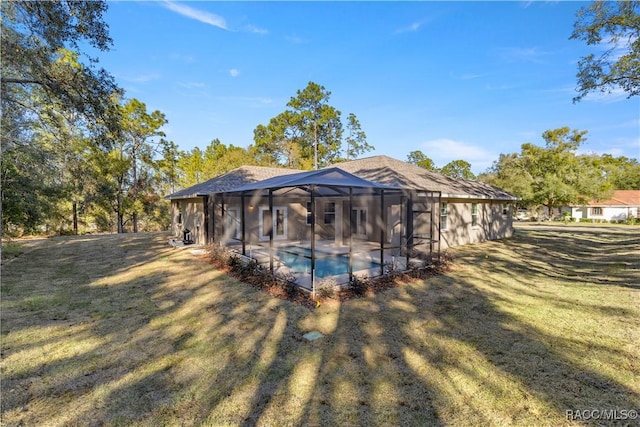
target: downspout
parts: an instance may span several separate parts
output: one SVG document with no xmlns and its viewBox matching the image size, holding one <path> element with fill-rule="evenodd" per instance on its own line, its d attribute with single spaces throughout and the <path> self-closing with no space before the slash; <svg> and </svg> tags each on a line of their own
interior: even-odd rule
<svg viewBox="0 0 640 427">
<path fill-rule="evenodd" d="M 221 218 L 222 232 L 222 236 L 225 236 L 227 231 L 226 229 L 225 214 L 224 208 L 225 202 L 224 197 L 224 193 L 222 193 L 221 196 Z M 224 243 L 226 247 L 226 239 L 224 239 Z M 221 243 L 223 243 L 223 240 L 221 240 Z"/>
<path fill-rule="evenodd" d="M 310 248 L 311 246 L 311 277 L 312 293 L 312 297 L 314 300 L 316 296 L 315 275 L 315 185 L 310 185 L 310 193 L 312 216 Z"/>
<path fill-rule="evenodd" d="M 216 226 L 215 215 L 215 203 L 216 195 L 214 194 L 212 195 L 211 208 L 212 217 L 211 220 L 212 224 L 211 243 L 215 243 L 215 230 Z"/>
<path fill-rule="evenodd" d="M 203 202 L 204 223 L 205 239 L 205 243 L 208 244 L 210 243 L 209 238 L 209 197 L 208 195 L 204 195 Z"/>
<path fill-rule="evenodd" d="M 381 221 L 380 226 L 380 262 L 381 276 L 385 275 L 384 274 L 384 246 L 386 223 L 385 218 L 386 216 L 384 202 L 384 192 L 383 188 L 380 192 L 380 217 Z"/>
<path fill-rule="evenodd" d="M 430 213 L 430 224 L 429 243 L 429 247 L 430 251 L 429 256 L 432 260 L 433 259 L 434 237 L 433 239 L 434 229 L 434 212 L 433 197 L 433 193 L 429 193 L 432 195 L 428 198 L 430 199 L 432 204 L 431 209 L 429 209 Z"/>
<path fill-rule="evenodd" d="M 406 264 L 407 268 L 409 267 L 410 257 L 413 250 L 413 192 L 409 190 L 409 195 L 407 199 L 406 218 L 406 240 L 407 244 L 406 253 Z"/>
<path fill-rule="evenodd" d="M 440 261 L 441 243 L 441 216 L 439 211 L 438 213 L 438 261 Z M 438 201 L 438 207 L 440 208 L 442 202 L 441 198 L 442 200 L 441 192 L 438 192 L 439 196 Z"/>
<path fill-rule="evenodd" d="M 274 232 L 273 227 L 274 229 L 273 204 L 273 200 L 272 189 L 268 189 L 268 201 L 270 214 L 270 218 L 271 222 L 269 236 L 269 259 L 270 271 L 273 276 L 274 273 L 274 261 L 273 257 L 274 237 Z"/>
<path fill-rule="evenodd" d="M 243 192 L 241 195 L 241 231 L 242 251 L 242 255 L 246 257 L 246 252 L 245 231 L 245 196 Z"/>
<path fill-rule="evenodd" d="M 352 245 L 353 241 L 352 240 L 353 233 L 352 226 L 353 228 L 352 220 L 351 216 L 353 211 L 353 187 L 349 187 L 349 205 L 348 212 L 349 210 L 348 217 L 348 233 L 349 255 L 349 283 L 352 283 L 353 279 L 353 270 L 352 249 Z"/>
</svg>

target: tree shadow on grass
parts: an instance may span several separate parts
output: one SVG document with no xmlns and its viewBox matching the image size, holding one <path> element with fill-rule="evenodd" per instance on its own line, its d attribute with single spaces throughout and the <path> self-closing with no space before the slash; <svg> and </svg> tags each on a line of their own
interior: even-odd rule
<svg viewBox="0 0 640 427">
<path fill-rule="evenodd" d="M 520 229 L 516 231 L 513 241 L 506 243 L 516 248 L 523 261 L 520 265 L 510 265 L 514 272 L 521 274 L 535 273 L 552 278 L 569 279 L 587 283 L 607 285 L 608 284 L 640 289 L 640 260 L 637 255 L 640 250 L 640 230 L 631 229 L 625 230 L 584 229 L 568 227 L 550 230 Z"/>
<path fill-rule="evenodd" d="M 148 248 L 155 263 L 151 271 L 129 246 L 129 256 L 112 276 L 103 270 L 94 278 L 78 271 L 75 297 L 59 301 L 71 317 L 52 321 L 46 308 L 34 318 L 20 319 L 30 311 L 12 307 L 8 325 L 3 312 L 3 336 L 49 325 L 52 333 L 3 349 L 3 356 L 29 355 L 83 342 L 76 353 L 64 351 L 44 364 L 37 362 L 3 376 L 3 388 L 15 394 L 10 398 L 3 397 L 2 415 L 11 415 L 11 422 L 63 424 L 95 424 L 330 425 L 558 424 L 566 421 L 564 410 L 586 408 L 636 408 L 640 402 L 638 392 L 579 360 L 580 352 L 596 351 L 616 357 L 618 350 L 574 336 L 554 337 L 506 310 L 516 292 L 527 291 L 524 297 L 558 309 L 570 309 L 572 301 L 534 283 L 545 278 L 561 280 L 559 286 L 571 286 L 571 276 L 563 270 L 552 277 L 544 266 L 546 237 L 542 235 L 466 248 L 458 264 L 481 264 L 486 251 L 491 251 L 491 272 L 461 269 L 425 282 L 416 282 L 370 298 L 323 305 L 316 312 L 263 294 L 250 287 L 211 271 L 210 266 L 175 252 L 166 253 L 158 241 Z M 529 277 L 521 284 L 502 283 L 493 277 L 507 277 L 529 259 L 536 261 L 528 270 Z M 595 303 L 602 321 L 632 316 L 633 311 L 619 312 L 613 307 Z M 327 336 L 311 343 L 302 339 L 302 334 L 312 329 L 319 329 Z M 189 274 L 181 275 L 159 263 L 166 255 L 168 265 L 189 268 Z M 137 267 L 140 273 L 117 284 L 117 276 Z M 500 252 L 512 248 L 521 252 L 512 259 Z M 56 295 L 64 285 L 43 288 Z M 588 285 L 601 284 L 586 273 Z M 612 257 L 601 262 L 615 262 L 615 251 L 608 251 Z M 18 286 L 20 272 L 15 272 L 13 287 Z M 21 300 L 9 289 L 9 299 Z"/>
<path fill-rule="evenodd" d="M 477 350 L 496 368 L 514 378 L 524 387 L 526 391 L 554 408 L 557 414 L 562 417 L 567 409 L 575 409 L 577 405 L 583 408 L 634 408 L 640 404 L 640 397 L 638 393 L 598 372 L 576 364 L 574 355 L 567 353 L 566 347 L 555 348 L 547 344 L 557 339 L 546 336 L 537 329 L 522 323 L 512 316 L 500 311 L 489 298 L 471 284 L 462 282 L 455 283 L 435 301 L 433 312 L 442 325 L 439 335 L 446 338 L 462 342 Z M 471 326 L 476 322 L 481 322 L 480 326 Z M 614 353 L 616 349 L 606 349 Z M 570 340 L 575 337 L 566 337 Z"/>
<path fill-rule="evenodd" d="M 153 322 L 184 308 L 191 296 L 201 291 L 206 284 L 167 288 L 167 279 L 172 276 L 177 265 L 188 265 L 189 257 L 171 258 L 163 238 L 153 235 L 134 236 L 105 236 L 54 241 L 35 249 L 3 270 L 2 350 L 3 364 L 3 381 L 2 418 L 34 425 L 45 422 L 51 424 L 86 423 L 90 419 L 112 420 L 110 416 L 127 418 L 129 413 L 138 414 L 148 410 L 150 400 L 161 406 L 172 394 L 166 372 L 177 360 L 171 335 L 153 327 Z M 120 391 L 111 399 L 105 395 L 111 387 Z M 129 396 L 140 395 L 139 399 L 122 398 L 123 394 Z M 152 269 L 147 268 L 148 263 L 155 263 Z"/>
</svg>

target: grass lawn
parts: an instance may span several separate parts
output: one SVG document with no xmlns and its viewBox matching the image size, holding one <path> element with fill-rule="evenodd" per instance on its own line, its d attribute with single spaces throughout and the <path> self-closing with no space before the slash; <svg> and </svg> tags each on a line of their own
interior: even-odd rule
<svg viewBox="0 0 640 427">
<path fill-rule="evenodd" d="M 201 257 L 166 245 L 166 234 L 114 235 L 46 239 L 2 266 L 1 313 L 2 425 L 339 425 L 571 425 L 565 414 L 567 410 L 640 409 L 640 228 L 591 229 L 587 227 L 547 228 L 539 226 L 517 230 L 513 239 L 466 246 L 451 251 L 456 262 L 448 274 L 408 284 L 375 296 L 345 302 L 327 301 L 314 310 L 266 295 L 213 269 Z M 309 343 L 301 336 L 310 331 L 321 331 L 325 336 Z"/>
</svg>

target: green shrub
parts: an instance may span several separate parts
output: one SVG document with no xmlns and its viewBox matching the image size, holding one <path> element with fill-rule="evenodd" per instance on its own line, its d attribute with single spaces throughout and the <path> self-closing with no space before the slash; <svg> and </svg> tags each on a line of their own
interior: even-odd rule
<svg viewBox="0 0 640 427">
<path fill-rule="evenodd" d="M 364 296 L 368 290 L 371 280 L 367 277 L 361 277 L 354 275 L 350 283 L 350 288 L 352 293 L 356 296 Z"/>
</svg>

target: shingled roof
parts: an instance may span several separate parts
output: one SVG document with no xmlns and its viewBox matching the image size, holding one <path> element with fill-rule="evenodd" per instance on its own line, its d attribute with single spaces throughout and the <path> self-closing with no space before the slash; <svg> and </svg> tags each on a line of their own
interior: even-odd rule
<svg viewBox="0 0 640 427">
<path fill-rule="evenodd" d="M 379 155 L 335 164 L 331 167 L 337 167 L 367 180 L 382 184 L 418 190 L 441 191 L 442 197 L 455 198 L 471 198 L 501 200 L 518 200 L 517 197 L 499 188 L 485 183 L 449 177 L 438 173 L 432 172 L 418 166 L 383 155 Z"/>
<path fill-rule="evenodd" d="M 590 203 L 589 206 L 625 206 L 636 207 L 640 206 L 640 190 L 615 190 L 613 195 L 610 199 L 604 200 L 599 201 L 595 200 Z"/>
<path fill-rule="evenodd" d="M 415 165 L 386 156 L 380 155 L 336 164 L 328 167 L 334 167 L 350 173 L 360 178 L 382 185 L 409 189 L 433 191 L 441 191 L 442 197 L 455 198 L 469 198 L 517 201 L 517 197 L 499 188 L 485 183 L 449 177 L 441 174 L 432 172 Z M 254 166 L 243 166 L 224 174 L 167 196 L 168 199 L 182 199 L 232 191 L 242 186 L 275 177 L 304 172 L 300 170 Z"/>
<path fill-rule="evenodd" d="M 302 172 L 301 170 L 281 168 L 277 168 L 257 166 L 242 166 L 226 173 L 203 182 L 179 191 L 167 196 L 168 199 L 181 199 L 199 197 L 216 193 L 226 192 L 244 185 L 260 181 L 277 176 L 282 176 Z"/>
</svg>

